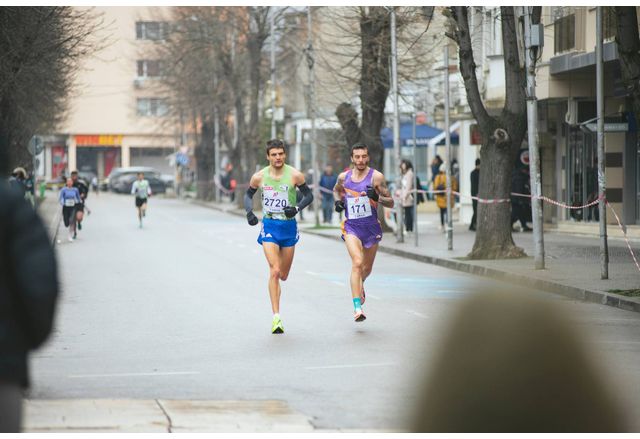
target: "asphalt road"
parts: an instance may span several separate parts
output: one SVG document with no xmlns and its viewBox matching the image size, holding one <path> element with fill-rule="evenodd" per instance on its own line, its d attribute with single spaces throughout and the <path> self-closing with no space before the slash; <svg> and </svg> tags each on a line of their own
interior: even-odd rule
<svg viewBox="0 0 640 439">
<path fill-rule="evenodd" d="M 286 333 L 278 336 L 270 334 L 271 316 L 267 290 L 268 268 L 257 240 L 258 227 L 249 227 L 244 219 L 173 199 L 152 198 L 144 228 L 139 230 L 132 197 L 103 194 L 91 196 L 87 205 L 92 209 L 76 242 L 57 244 L 63 291 L 55 332 L 47 346 L 32 356 L 33 398 L 161 398 L 166 399 L 249 400 L 278 399 L 311 418 L 316 428 L 403 429 L 421 390 L 418 384 L 426 371 L 453 311 L 480 278 L 380 253 L 367 284 L 366 322 L 354 324 L 348 282 L 350 263 L 344 244 L 302 233 L 289 280 L 284 283 L 281 311 Z M 640 315 L 595 304 L 577 302 L 547 293 L 538 293 L 566 309 L 570 322 L 582 332 L 621 403 L 640 420 Z M 59 238 L 67 238 L 62 229 Z"/>
</svg>

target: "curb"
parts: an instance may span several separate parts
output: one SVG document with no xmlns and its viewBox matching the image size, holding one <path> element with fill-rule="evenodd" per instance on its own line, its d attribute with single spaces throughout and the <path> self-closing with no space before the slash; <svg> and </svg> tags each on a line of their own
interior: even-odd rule
<svg viewBox="0 0 640 439">
<path fill-rule="evenodd" d="M 567 297 L 571 299 L 601 304 L 629 311 L 640 312 L 640 300 L 635 300 L 617 294 L 579 288 L 555 282 L 512 273 L 457 260 L 418 254 L 381 245 L 378 251 L 409 259 L 475 275 L 501 280 L 507 280 Z M 190 200 L 191 203 L 237 216 L 243 216 L 243 213 L 235 209 L 227 209 L 199 200 Z M 303 228 L 299 228 L 302 232 L 329 239 L 340 241 L 339 236 L 333 236 Z"/>
</svg>

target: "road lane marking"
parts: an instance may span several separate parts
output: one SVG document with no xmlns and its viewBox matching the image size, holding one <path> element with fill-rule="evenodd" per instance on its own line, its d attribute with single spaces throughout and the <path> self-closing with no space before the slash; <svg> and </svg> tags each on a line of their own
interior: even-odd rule
<svg viewBox="0 0 640 439">
<path fill-rule="evenodd" d="M 406 312 L 412 314 L 416 316 L 424 319 L 428 319 L 429 318 L 425 315 L 421 313 L 411 310 L 406 310 Z"/>
<path fill-rule="evenodd" d="M 68 378 L 95 378 L 118 377 L 126 377 L 149 376 L 163 376 L 186 375 L 193 375 L 200 374 L 200 372 L 153 372 L 131 373 L 125 373 L 103 374 L 86 374 L 68 375 Z"/>
<path fill-rule="evenodd" d="M 340 286 L 346 286 L 346 284 L 342 282 L 336 281 L 330 281 L 330 282 Z"/>
<path fill-rule="evenodd" d="M 304 367 L 308 370 L 327 369 L 332 369 L 351 368 L 374 367 L 395 366 L 395 363 L 371 363 L 367 364 L 356 364 L 340 365 L 322 366 L 318 366 Z"/>
<path fill-rule="evenodd" d="M 306 273 L 313 276 L 317 276 L 320 274 L 315 272 L 309 271 L 305 271 L 305 273 Z"/>
</svg>

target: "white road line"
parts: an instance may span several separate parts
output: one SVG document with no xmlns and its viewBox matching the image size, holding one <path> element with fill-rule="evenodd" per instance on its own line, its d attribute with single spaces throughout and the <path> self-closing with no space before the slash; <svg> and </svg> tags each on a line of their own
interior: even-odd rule
<svg viewBox="0 0 640 439">
<path fill-rule="evenodd" d="M 304 367 L 308 370 L 325 369 L 332 369 L 351 368 L 374 367 L 395 366 L 395 363 L 371 363 L 367 364 L 360 364 L 342 365 L 322 366 L 318 366 Z"/>
<path fill-rule="evenodd" d="M 406 310 L 406 312 L 412 314 L 416 316 L 424 319 L 428 319 L 429 318 L 425 315 L 421 313 L 411 310 Z"/>
<path fill-rule="evenodd" d="M 332 281 L 330 282 L 340 286 L 346 286 L 346 284 L 342 282 L 336 281 Z"/>
<path fill-rule="evenodd" d="M 313 276 L 317 276 L 320 274 L 315 272 L 309 271 L 305 271 L 305 273 L 306 273 Z"/>
<path fill-rule="evenodd" d="M 186 375 L 193 375 L 200 374 L 200 372 L 144 372 L 142 373 L 126 373 L 104 374 L 88 374 L 68 375 L 68 378 L 93 378 L 116 377 L 126 377 L 149 376 L 163 376 Z"/>
<path fill-rule="evenodd" d="M 370 294 L 367 294 L 366 298 L 372 298 L 377 300 L 381 300 L 381 298 L 379 296 Z"/>
</svg>

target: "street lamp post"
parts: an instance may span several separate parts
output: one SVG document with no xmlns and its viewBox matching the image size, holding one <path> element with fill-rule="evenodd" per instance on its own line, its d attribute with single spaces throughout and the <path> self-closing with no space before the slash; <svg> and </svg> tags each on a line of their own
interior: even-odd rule
<svg viewBox="0 0 640 439">
<path fill-rule="evenodd" d="M 392 84 L 394 104 L 394 113 L 393 138 L 395 162 L 396 181 L 395 190 L 398 191 L 401 187 L 401 176 L 399 171 L 399 167 L 401 159 L 400 140 L 400 124 L 398 102 L 399 104 L 398 93 L 397 64 L 396 20 L 395 7 L 391 7 L 390 11 L 391 53 L 391 64 Z M 396 203 L 395 209 L 397 222 L 396 226 L 397 238 L 398 243 L 404 243 L 403 228 L 403 212 L 401 203 Z"/>
<path fill-rule="evenodd" d="M 445 132 L 446 152 L 447 159 L 446 162 L 446 200 L 447 218 L 446 233 L 448 250 L 453 250 L 452 219 L 451 192 L 452 185 L 451 182 L 451 151 L 450 132 L 449 128 L 450 124 L 449 115 L 450 111 L 449 94 L 449 48 L 447 43 L 444 48 L 444 67 L 445 75 L 444 92 L 445 96 L 444 105 Z"/>
<path fill-rule="evenodd" d="M 597 124 L 597 147 L 598 167 L 599 211 L 600 250 L 601 272 L 601 279 L 608 279 L 608 266 L 609 262 L 606 219 L 606 202 L 605 198 L 606 182 L 605 176 L 604 129 L 604 111 L 603 88 L 603 40 L 602 17 L 602 7 L 598 6 L 596 10 L 596 70 Z"/>
<path fill-rule="evenodd" d="M 315 80 L 312 35 L 312 13 L 311 6 L 309 6 L 307 12 L 308 38 L 308 42 L 306 54 L 309 71 L 309 95 L 308 104 L 309 108 L 308 115 L 311 120 L 311 148 L 312 158 L 313 180 L 313 203 L 315 223 L 316 227 L 320 226 L 319 211 L 320 193 L 319 189 L 320 179 L 320 173 L 318 164 L 316 134 L 315 95 Z"/>
</svg>

